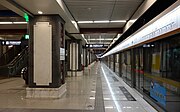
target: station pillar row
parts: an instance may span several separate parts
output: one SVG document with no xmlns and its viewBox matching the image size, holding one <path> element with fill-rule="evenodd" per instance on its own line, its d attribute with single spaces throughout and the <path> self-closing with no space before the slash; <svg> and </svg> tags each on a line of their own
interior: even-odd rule
<svg viewBox="0 0 180 112">
<path fill-rule="evenodd" d="M 28 86 L 26 89 L 26 97 L 29 98 L 60 98 L 66 91 L 66 86 L 64 77 L 65 71 L 64 63 L 65 55 L 65 51 L 64 46 L 65 48 L 64 29 L 64 25 L 65 23 L 63 19 L 58 15 L 36 15 L 32 18 L 30 18 L 29 24 L 28 26 L 30 38 L 29 45 L 29 63 L 28 70 L 29 74 L 28 81 Z"/>
</svg>

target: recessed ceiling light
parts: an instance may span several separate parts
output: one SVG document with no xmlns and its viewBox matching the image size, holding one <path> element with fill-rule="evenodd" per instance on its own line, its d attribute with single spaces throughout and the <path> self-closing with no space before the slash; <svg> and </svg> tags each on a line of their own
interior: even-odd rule
<svg viewBox="0 0 180 112">
<path fill-rule="evenodd" d="M 42 11 L 38 11 L 38 14 L 43 14 L 43 12 Z"/>
<path fill-rule="evenodd" d="M 93 8 L 88 8 L 88 10 L 91 10 Z"/>
</svg>

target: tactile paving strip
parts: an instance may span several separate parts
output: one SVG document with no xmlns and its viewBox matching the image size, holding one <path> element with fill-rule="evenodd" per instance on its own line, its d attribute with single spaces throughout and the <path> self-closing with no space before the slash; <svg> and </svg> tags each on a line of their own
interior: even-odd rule
<svg viewBox="0 0 180 112">
<path fill-rule="evenodd" d="M 130 101 L 136 101 L 134 97 L 129 93 L 125 87 L 121 86 L 119 86 L 120 89 L 123 93 L 129 102 Z"/>
</svg>

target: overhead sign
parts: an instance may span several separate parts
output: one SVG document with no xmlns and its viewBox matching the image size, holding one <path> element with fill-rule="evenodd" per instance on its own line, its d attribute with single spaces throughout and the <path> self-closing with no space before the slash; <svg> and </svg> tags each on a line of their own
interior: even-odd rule
<svg viewBox="0 0 180 112">
<path fill-rule="evenodd" d="M 108 44 L 86 44 L 86 46 L 84 47 L 89 48 L 108 48 Z"/>
<path fill-rule="evenodd" d="M 11 40 L 7 41 L 1 41 L 1 44 L 4 45 L 20 45 L 21 43 L 21 41 L 14 40 Z"/>
</svg>

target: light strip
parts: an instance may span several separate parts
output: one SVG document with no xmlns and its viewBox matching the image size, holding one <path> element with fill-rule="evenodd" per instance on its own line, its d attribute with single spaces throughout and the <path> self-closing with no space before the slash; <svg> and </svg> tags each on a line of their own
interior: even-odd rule
<svg viewBox="0 0 180 112">
<path fill-rule="evenodd" d="M 0 24 L 14 24 L 11 22 L 0 22 Z"/>
<path fill-rule="evenodd" d="M 114 38 L 110 38 L 108 39 L 86 39 L 89 40 L 112 40 Z"/>
<path fill-rule="evenodd" d="M 27 24 L 27 22 L 13 22 L 13 24 Z"/>
<path fill-rule="evenodd" d="M 78 21 L 77 23 L 81 24 L 88 23 L 125 23 L 127 21 L 125 20 L 111 20 L 113 21 L 107 20 L 103 20 L 101 21 Z"/>
<path fill-rule="evenodd" d="M 93 23 L 93 21 L 79 21 L 76 23 Z"/>
<path fill-rule="evenodd" d="M 108 87 L 109 89 L 114 102 L 118 111 L 118 112 L 122 112 L 121 108 L 118 103 L 116 97 L 114 95 L 114 91 L 113 93 L 112 88 L 108 79 L 104 70 L 102 66 L 102 65 L 101 63 L 101 68 L 106 81 L 108 85 Z"/>
<path fill-rule="evenodd" d="M 84 34 L 81 34 L 81 35 L 88 45 L 88 42 L 85 38 Z"/>
<path fill-rule="evenodd" d="M 125 23 L 127 21 L 125 20 L 114 20 L 109 22 L 113 23 Z"/>
<path fill-rule="evenodd" d="M 94 21 L 94 23 L 109 23 L 111 21 L 108 20 L 104 20 L 106 21 Z"/>
<path fill-rule="evenodd" d="M 0 24 L 27 24 L 27 22 L 0 22 Z"/>
</svg>

